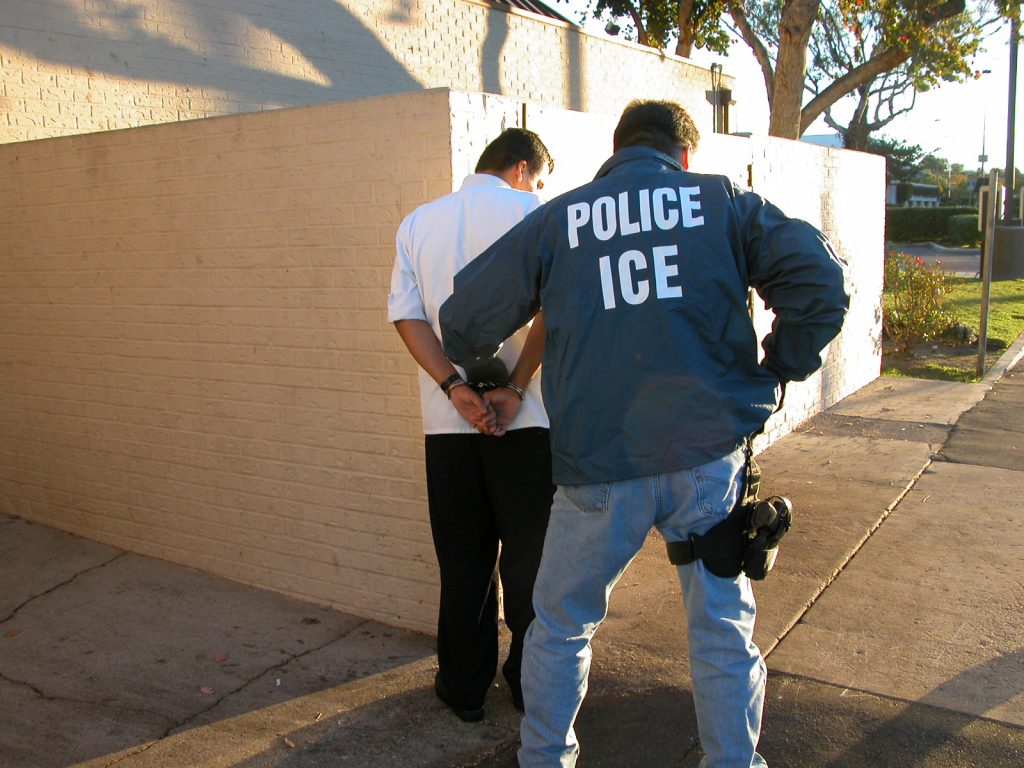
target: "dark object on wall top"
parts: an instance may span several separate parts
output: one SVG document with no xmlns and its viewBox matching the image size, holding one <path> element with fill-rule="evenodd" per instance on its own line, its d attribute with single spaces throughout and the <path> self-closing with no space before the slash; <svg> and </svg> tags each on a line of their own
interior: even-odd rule
<svg viewBox="0 0 1024 768">
<path fill-rule="evenodd" d="M 489 0 L 490 3 L 497 6 L 503 6 L 527 11 L 563 22 L 575 25 L 572 21 L 551 8 L 539 0 Z"/>
</svg>

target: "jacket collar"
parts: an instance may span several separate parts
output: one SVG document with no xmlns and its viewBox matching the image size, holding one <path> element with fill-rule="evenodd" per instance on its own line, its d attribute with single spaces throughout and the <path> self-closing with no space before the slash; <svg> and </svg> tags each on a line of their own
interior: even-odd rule
<svg viewBox="0 0 1024 768">
<path fill-rule="evenodd" d="M 628 147 L 615 152 L 602 166 L 594 178 L 600 178 L 615 172 L 623 166 L 630 163 L 639 163 L 646 167 L 653 167 L 671 171 L 684 171 L 680 162 L 666 154 L 654 149 L 646 147 Z"/>
</svg>

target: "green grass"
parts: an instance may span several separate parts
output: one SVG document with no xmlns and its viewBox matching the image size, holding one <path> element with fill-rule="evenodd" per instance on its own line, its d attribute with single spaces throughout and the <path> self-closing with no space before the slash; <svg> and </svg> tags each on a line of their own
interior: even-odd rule
<svg viewBox="0 0 1024 768">
<path fill-rule="evenodd" d="M 989 315 L 987 333 L 989 341 L 999 341 L 1009 347 L 1024 330 L 1024 279 L 1011 280 L 993 281 L 990 285 Z M 944 305 L 957 314 L 961 322 L 973 328 L 977 333 L 980 329 L 980 317 L 982 280 L 974 278 L 958 278 L 954 277 L 949 279 L 951 290 Z"/>
<path fill-rule="evenodd" d="M 996 346 L 1004 349 L 1015 341 L 1024 330 L 1024 279 L 993 281 L 990 288 L 989 312 L 987 334 L 989 345 L 985 363 L 989 366 L 999 358 L 1001 352 L 992 348 Z M 968 368 L 945 364 L 940 357 L 933 361 L 922 359 L 909 360 L 901 358 L 897 361 L 885 359 L 882 374 L 887 376 L 932 379 L 959 382 L 978 382 L 975 362 Z M 953 312 L 961 323 L 973 329 L 976 335 L 980 330 L 982 280 L 974 278 L 949 277 L 950 292 L 943 305 Z"/>
<path fill-rule="evenodd" d="M 903 369 L 891 366 L 883 369 L 880 375 L 898 378 L 906 378 L 927 379 L 968 383 L 978 382 L 979 378 L 976 374 L 976 369 L 968 369 L 922 361 L 918 365 L 905 366 Z"/>
</svg>

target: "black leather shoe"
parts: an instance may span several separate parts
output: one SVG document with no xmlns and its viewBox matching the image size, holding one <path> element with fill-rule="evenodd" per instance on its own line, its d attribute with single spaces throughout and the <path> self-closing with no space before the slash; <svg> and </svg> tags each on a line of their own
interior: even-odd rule
<svg viewBox="0 0 1024 768">
<path fill-rule="evenodd" d="M 483 707 L 472 709 L 464 709 L 456 706 L 449 692 L 442 681 L 440 671 L 435 674 L 434 688 L 437 696 L 457 717 L 466 722 L 478 722 L 482 720 L 484 716 L 484 711 Z"/>
<path fill-rule="evenodd" d="M 525 712 L 524 701 L 521 685 L 517 680 L 514 684 L 506 678 L 506 683 L 508 684 L 513 705 L 515 709 L 521 712 Z"/>
</svg>

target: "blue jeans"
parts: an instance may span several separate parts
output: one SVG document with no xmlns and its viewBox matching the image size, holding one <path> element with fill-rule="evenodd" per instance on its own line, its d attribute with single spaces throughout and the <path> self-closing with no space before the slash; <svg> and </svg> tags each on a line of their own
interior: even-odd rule
<svg viewBox="0 0 1024 768">
<path fill-rule="evenodd" d="M 703 533 L 729 514 L 741 490 L 745 458 L 742 449 L 715 461 L 692 469 L 622 481 L 580 486 L 560 486 L 555 495 L 534 594 L 535 619 L 527 633 L 522 677 L 526 714 L 522 722 L 519 761 L 521 768 L 574 767 L 579 751 L 573 725 L 587 689 L 591 655 L 590 640 L 607 614 L 609 593 L 639 550 L 653 525 L 667 541 L 685 540 L 690 533 Z M 677 567 L 686 610 L 693 691 L 706 768 L 759 768 L 767 764 L 755 751 L 759 736 L 766 675 L 764 660 L 752 640 L 755 617 L 754 597 L 746 575 L 727 580 L 708 573 L 701 561 Z"/>
</svg>

